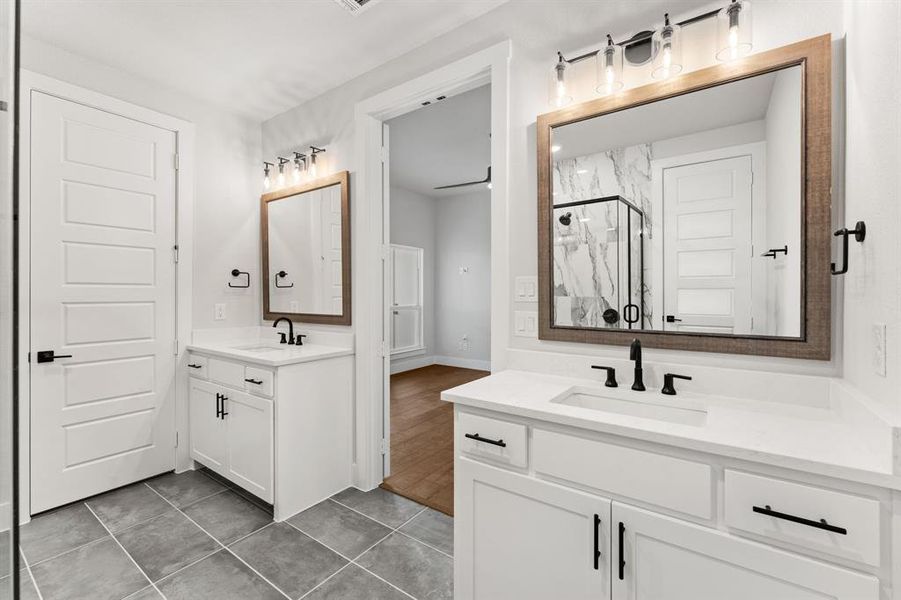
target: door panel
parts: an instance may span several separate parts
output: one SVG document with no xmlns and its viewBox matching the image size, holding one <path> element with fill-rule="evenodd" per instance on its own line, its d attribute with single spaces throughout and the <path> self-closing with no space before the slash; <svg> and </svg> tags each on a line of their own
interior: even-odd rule
<svg viewBox="0 0 901 600">
<path fill-rule="evenodd" d="M 272 402 L 243 393 L 227 390 L 225 404 L 225 419 L 227 431 L 228 478 L 271 504 L 273 498 L 273 423 Z"/>
<path fill-rule="evenodd" d="M 544 600 L 552 598 L 603 600 L 609 598 L 610 501 L 552 484 L 539 481 L 465 459 L 458 459 L 459 474 L 456 480 L 458 486 L 456 528 L 462 535 L 460 547 L 473 549 L 471 556 L 457 554 L 456 561 L 465 561 L 457 571 L 471 573 L 472 581 L 457 581 L 457 597 L 481 600 Z"/>
<path fill-rule="evenodd" d="M 175 457 L 174 389 L 175 279 L 173 248 L 175 241 L 175 133 L 157 127 L 33 91 L 31 133 L 31 335 L 32 511 L 38 512 L 172 469 Z M 38 364 L 36 352 L 47 350 L 72 357 Z"/>
<path fill-rule="evenodd" d="M 880 583 L 875 578 L 731 536 L 718 531 L 613 502 L 612 523 L 615 531 L 624 524 L 623 552 L 620 556 L 618 534 L 614 540 L 613 553 L 613 600 L 772 600 L 878 600 Z M 625 561 L 621 578 L 619 573 L 620 557 Z"/>
<path fill-rule="evenodd" d="M 665 330 L 751 334 L 752 182 L 752 159 L 748 155 L 666 168 L 663 174 L 664 257 L 664 315 L 671 315 L 679 320 L 661 323 Z"/>
<path fill-rule="evenodd" d="M 219 417 L 218 412 L 220 405 L 217 395 L 223 391 L 216 385 L 190 378 L 189 403 L 191 457 L 208 467 L 226 476 L 227 446 L 225 421 Z"/>
</svg>

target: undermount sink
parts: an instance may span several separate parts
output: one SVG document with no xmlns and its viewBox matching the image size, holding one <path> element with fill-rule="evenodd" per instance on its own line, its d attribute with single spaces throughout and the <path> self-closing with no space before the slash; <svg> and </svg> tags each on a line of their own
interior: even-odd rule
<svg viewBox="0 0 901 600">
<path fill-rule="evenodd" d="M 275 347 L 271 346 L 259 345 L 252 345 L 250 346 L 243 346 L 235 347 L 235 349 L 247 352 L 263 353 L 270 352 L 282 352 L 288 348 Z"/>
<path fill-rule="evenodd" d="M 675 400 L 668 401 L 663 399 L 623 399 L 606 396 L 591 388 L 577 387 L 568 391 L 562 396 L 551 401 L 554 403 L 600 411 L 680 424 L 695 426 L 703 426 L 707 419 L 707 412 L 702 409 L 675 405 Z M 643 392 L 648 395 L 654 392 Z"/>
</svg>

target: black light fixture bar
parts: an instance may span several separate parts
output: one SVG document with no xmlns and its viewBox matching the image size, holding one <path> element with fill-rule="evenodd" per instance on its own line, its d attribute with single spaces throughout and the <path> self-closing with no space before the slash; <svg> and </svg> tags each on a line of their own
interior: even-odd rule
<svg viewBox="0 0 901 600">
<path fill-rule="evenodd" d="M 614 43 L 624 48 L 650 40 L 654 31 L 643 31 L 636 34 L 629 39 Z M 706 20 L 714 17 L 720 12 L 720 8 L 694 16 L 677 23 L 678 26 L 683 26 Z M 560 59 L 569 64 L 577 63 L 587 59 L 596 57 L 604 48 L 600 48 L 572 58 L 566 58 L 562 53 L 558 51 L 558 55 Z"/>
</svg>

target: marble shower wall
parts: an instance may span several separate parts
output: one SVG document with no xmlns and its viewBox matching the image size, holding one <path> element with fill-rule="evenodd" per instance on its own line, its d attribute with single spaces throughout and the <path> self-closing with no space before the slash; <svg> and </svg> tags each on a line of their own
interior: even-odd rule
<svg viewBox="0 0 901 600">
<path fill-rule="evenodd" d="M 623 294 L 619 287 L 628 284 L 622 270 L 626 269 L 624 245 L 629 232 L 625 220 L 625 206 L 620 202 L 604 202 L 554 209 L 554 281 L 555 325 L 594 328 L 620 328 L 626 325 L 622 320 L 610 325 L 603 320 L 603 311 L 612 307 L 622 314 Z M 651 291 L 648 287 L 652 267 L 650 246 L 653 235 L 654 212 L 651 197 L 651 148 L 649 143 L 555 161 L 553 172 L 554 205 L 619 195 L 644 211 L 644 287 L 640 277 L 632 276 L 633 298 L 640 294 L 643 299 L 642 327 L 649 327 L 651 322 Z M 562 224 L 559 217 L 572 212 L 569 225 Z M 639 254 L 633 250 L 633 265 L 639 260 Z"/>
</svg>

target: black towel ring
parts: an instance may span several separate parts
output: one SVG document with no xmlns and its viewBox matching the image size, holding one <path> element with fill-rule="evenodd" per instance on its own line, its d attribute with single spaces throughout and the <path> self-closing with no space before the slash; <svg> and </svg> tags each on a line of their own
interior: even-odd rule
<svg viewBox="0 0 901 600">
<path fill-rule="evenodd" d="M 831 263 L 831 275 L 841 275 L 848 272 L 849 240 L 849 236 L 853 234 L 857 242 L 863 242 L 866 237 L 866 227 L 864 221 L 858 221 L 853 229 L 844 228 L 834 232 L 834 237 L 842 237 L 842 267 L 838 270 L 835 263 Z"/>
<path fill-rule="evenodd" d="M 275 287 L 281 289 L 290 288 L 294 288 L 294 283 L 287 285 L 279 285 L 279 279 L 287 277 L 287 272 L 283 270 L 276 272 L 274 279 L 275 283 Z"/>
<path fill-rule="evenodd" d="M 246 276 L 246 285 L 233 285 L 230 281 L 227 285 L 231 288 L 241 288 L 241 289 L 250 287 L 250 273 L 241 271 L 238 269 L 233 269 L 231 272 L 231 276 L 236 278 L 242 275 Z"/>
</svg>

